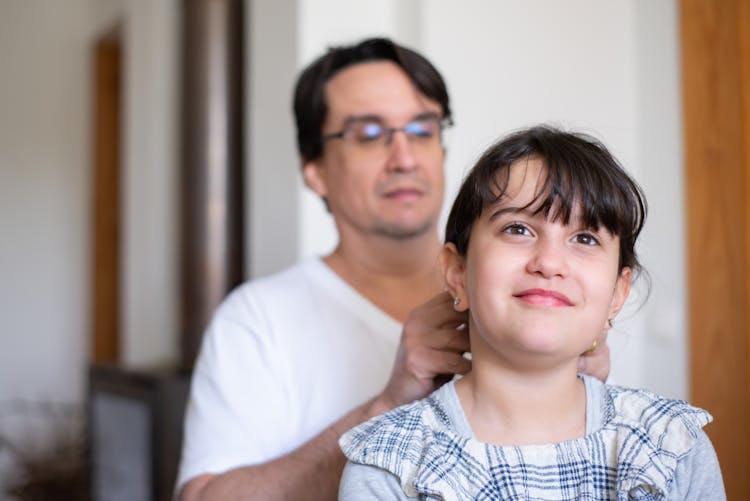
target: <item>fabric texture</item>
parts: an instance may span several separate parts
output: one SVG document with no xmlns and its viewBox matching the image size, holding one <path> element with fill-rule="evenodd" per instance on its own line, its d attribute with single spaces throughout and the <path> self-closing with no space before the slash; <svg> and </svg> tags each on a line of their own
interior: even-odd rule
<svg viewBox="0 0 750 501">
<path fill-rule="evenodd" d="M 283 272 L 244 284 L 231 293 L 218 309 L 205 334 L 194 371 L 190 396 L 186 412 L 183 450 L 177 485 L 178 491 L 188 479 L 203 473 L 219 473 L 239 466 L 264 462 L 288 453 L 309 440 L 349 411 L 381 391 L 388 379 L 403 327 L 354 290 L 319 259 L 309 259 Z"/>
<path fill-rule="evenodd" d="M 484 444 L 475 439 L 461 408 L 453 383 L 447 384 L 426 399 L 397 409 L 354 428 L 341 438 L 340 444 L 350 461 L 345 470 L 339 499 L 405 499 L 409 498 L 455 500 L 519 500 L 686 499 L 685 494 L 692 490 L 691 499 L 726 499 L 715 453 L 702 429 L 711 419 L 709 414 L 682 401 L 665 399 L 649 392 L 607 385 L 583 375 L 587 397 L 587 428 L 585 437 L 555 444 L 506 447 Z"/>
</svg>

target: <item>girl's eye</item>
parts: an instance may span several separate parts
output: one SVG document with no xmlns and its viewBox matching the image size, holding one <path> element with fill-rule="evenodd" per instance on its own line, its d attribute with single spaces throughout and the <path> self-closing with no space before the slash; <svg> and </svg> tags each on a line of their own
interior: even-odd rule
<svg viewBox="0 0 750 501">
<path fill-rule="evenodd" d="M 514 223 L 505 227 L 503 230 L 504 233 L 512 235 L 530 235 L 530 231 L 525 225 L 518 223 Z"/>
<path fill-rule="evenodd" d="M 581 244 L 591 246 L 599 245 L 599 241 L 593 234 L 589 233 L 580 233 L 575 236 L 575 241 Z"/>
</svg>

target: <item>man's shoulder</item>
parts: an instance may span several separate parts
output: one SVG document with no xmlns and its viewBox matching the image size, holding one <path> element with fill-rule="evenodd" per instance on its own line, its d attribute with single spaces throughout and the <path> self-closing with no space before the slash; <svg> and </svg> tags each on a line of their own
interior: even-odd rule
<svg viewBox="0 0 750 501">
<path fill-rule="evenodd" d="M 267 325 L 273 319 L 281 319 L 286 318 L 285 312 L 289 311 L 290 305 L 304 304 L 314 293 L 316 268 L 323 266 L 319 260 L 307 259 L 270 275 L 249 280 L 235 287 L 224 299 L 214 313 L 212 325 L 247 325 L 249 321 L 256 326 Z"/>
<path fill-rule="evenodd" d="M 233 293 L 247 294 L 257 291 L 265 293 L 275 290 L 285 290 L 297 288 L 300 284 L 300 281 L 313 280 L 324 272 L 325 266 L 319 258 L 306 258 L 288 267 L 270 274 L 247 280 L 236 288 Z"/>
<path fill-rule="evenodd" d="M 322 274 L 324 265 L 318 258 L 307 258 L 289 267 L 268 275 L 248 280 L 234 288 L 226 298 L 225 303 L 243 303 L 252 298 L 262 298 L 270 300 L 280 297 L 290 299 L 290 295 L 306 293 L 310 285 L 314 285 L 319 282 L 315 279 Z"/>
</svg>

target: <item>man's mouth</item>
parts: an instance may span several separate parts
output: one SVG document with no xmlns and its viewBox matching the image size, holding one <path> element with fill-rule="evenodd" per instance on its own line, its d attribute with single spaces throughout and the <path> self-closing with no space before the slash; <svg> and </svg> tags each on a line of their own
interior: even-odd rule
<svg viewBox="0 0 750 501">
<path fill-rule="evenodd" d="M 424 192 L 420 189 L 413 187 L 400 187 L 396 188 L 390 189 L 384 193 L 384 197 L 391 199 L 400 200 L 413 200 L 423 196 Z"/>
</svg>

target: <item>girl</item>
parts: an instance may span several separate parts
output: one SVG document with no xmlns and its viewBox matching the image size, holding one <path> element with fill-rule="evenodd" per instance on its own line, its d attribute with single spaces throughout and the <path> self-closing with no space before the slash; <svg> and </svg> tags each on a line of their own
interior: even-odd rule
<svg viewBox="0 0 750 501">
<path fill-rule="evenodd" d="M 609 329 L 628 296 L 633 273 L 640 269 L 634 246 L 645 219 L 646 203 L 640 189 L 603 145 L 591 138 L 546 127 L 537 127 L 517 132 L 489 148 L 468 175 L 451 210 L 446 230 L 446 242 L 441 258 L 446 285 L 453 297 L 456 310 L 468 312 L 473 370 L 463 378 L 446 384 L 427 398 L 368 421 L 345 434 L 339 441 L 348 459 L 340 489 L 340 499 L 532 499 L 536 500 L 663 499 L 726 499 L 716 454 L 702 427 L 711 421 L 711 415 L 682 401 L 665 399 L 649 392 L 607 385 L 577 372 L 578 355 L 594 347 L 603 330 Z"/>
</svg>

